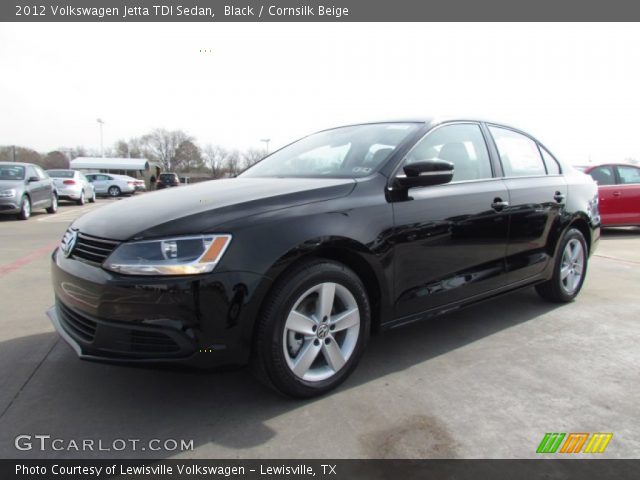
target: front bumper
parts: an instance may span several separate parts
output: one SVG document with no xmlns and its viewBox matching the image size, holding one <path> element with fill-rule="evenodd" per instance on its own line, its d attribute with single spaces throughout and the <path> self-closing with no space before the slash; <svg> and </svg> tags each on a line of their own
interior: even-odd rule
<svg viewBox="0 0 640 480">
<path fill-rule="evenodd" d="M 263 276 L 245 272 L 223 272 L 182 278 L 170 277 L 137 277 L 113 274 L 90 262 L 58 255 L 56 249 L 52 256 L 52 275 L 56 305 L 46 312 L 57 331 L 82 359 L 134 364 L 178 364 L 205 368 L 247 364 L 249 357 L 253 325 L 265 284 Z"/>
<path fill-rule="evenodd" d="M 0 197 L 0 214 L 4 213 L 7 214 L 12 214 L 19 213 L 21 208 L 20 203 L 20 198 L 16 197 Z"/>
</svg>

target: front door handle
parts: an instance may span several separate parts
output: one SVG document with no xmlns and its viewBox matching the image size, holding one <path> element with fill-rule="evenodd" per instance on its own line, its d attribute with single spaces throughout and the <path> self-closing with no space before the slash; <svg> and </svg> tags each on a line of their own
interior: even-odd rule
<svg viewBox="0 0 640 480">
<path fill-rule="evenodd" d="M 618 191 L 614 191 L 612 194 L 612 196 L 617 197 L 621 196 L 621 193 Z"/>
<path fill-rule="evenodd" d="M 499 211 L 503 209 L 504 208 L 509 206 L 509 202 L 507 201 L 503 201 L 501 198 L 497 197 L 497 199 L 496 197 L 491 205 L 491 208 L 497 211 Z"/>
<path fill-rule="evenodd" d="M 558 203 L 563 203 L 566 197 L 565 195 L 558 191 L 554 194 L 554 200 Z"/>
</svg>

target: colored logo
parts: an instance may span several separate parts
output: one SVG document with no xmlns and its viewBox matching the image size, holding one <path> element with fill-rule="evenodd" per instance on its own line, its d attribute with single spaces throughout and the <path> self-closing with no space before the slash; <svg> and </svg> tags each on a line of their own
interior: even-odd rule
<svg viewBox="0 0 640 480">
<path fill-rule="evenodd" d="M 546 433 L 538 447 L 535 453 L 544 454 L 554 454 L 556 453 L 569 454 L 585 453 L 592 454 L 604 453 L 614 433 Z"/>
</svg>

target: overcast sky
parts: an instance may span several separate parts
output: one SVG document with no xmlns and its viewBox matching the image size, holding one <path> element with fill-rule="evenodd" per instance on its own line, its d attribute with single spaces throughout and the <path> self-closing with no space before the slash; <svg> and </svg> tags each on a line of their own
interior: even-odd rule
<svg viewBox="0 0 640 480">
<path fill-rule="evenodd" d="M 230 148 L 261 147 L 261 138 L 271 138 L 272 149 L 314 130 L 355 121 L 438 115 L 473 115 L 504 121 L 529 131 L 559 156 L 573 163 L 640 158 L 640 28 L 635 24 L 401 24 L 383 23 L 261 24 L 257 23 L 139 24 L 7 24 L 0 27 L 0 145 L 17 144 L 45 152 L 66 145 L 99 149 L 98 117 L 105 119 L 105 144 L 144 134 L 154 128 L 182 129 L 195 136 L 199 144 L 218 143 Z"/>
</svg>

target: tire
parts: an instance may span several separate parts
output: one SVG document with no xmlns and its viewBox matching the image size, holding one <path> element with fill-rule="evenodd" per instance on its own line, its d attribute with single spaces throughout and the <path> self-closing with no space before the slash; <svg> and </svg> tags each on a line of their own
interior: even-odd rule
<svg viewBox="0 0 640 480">
<path fill-rule="evenodd" d="M 51 206 L 45 209 L 48 214 L 54 214 L 57 212 L 58 208 L 58 199 L 56 194 L 52 194 L 51 202 Z"/>
<path fill-rule="evenodd" d="M 95 190 L 93 190 L 92 195 L 89 200 L 89 203 L 95 203 L 96 201 L 96 197 Z"/>
<path fill-rule="evenodd" d="M 83 191 L 82 189 L 80 198 L 76 201 L 77 204 L 81 206 L 85 204 L 85 196 L 84 189 Z"/>
<path fill-rule="evenodd" d="M 20 211 L 17 216 L 18 220 L 27 220 L 30 218 L 31 214 L 31 203 L 29 197 L 25 194 L 22 198 Z"/>
<path fill-rule="evenodd" d="M 256 325 L 251 363 L 252 368 L 257 377 L 267 385 L 288 396 L 299 398 L 308 398 L 321 395 L 335 388 L 345 380 L 355 368 L 368 342 L 371 316 L 369 300 L 364 286 L 356 274 L 344 265 L 326 260 L 319 260 L 303 264 L 278 281 L 268 296 Z M 324 306 L 320 300 L 322 296 L 329 301 Z"/>
<path fill-rule="evenodd" d="M 108 190 L 108 195 L 111 197 L 118 197 L 121 195 L 121 191 L 119 187 L 115 186 L 111 186 Z"/>
<path fill-rule="evenodd" d="M 583 284 L 587 273 L 588 255 L 587 245 L 584 236 L 579 230 L 572 228 L 566 232 L 562 239 L 555 262 L 553 275 L 551 279 L 536 286 L 536 290 L 541 297 L 549 301 L 559 303 L 565 303 L 573 301 L 581 290 Z"/>
</svg>

